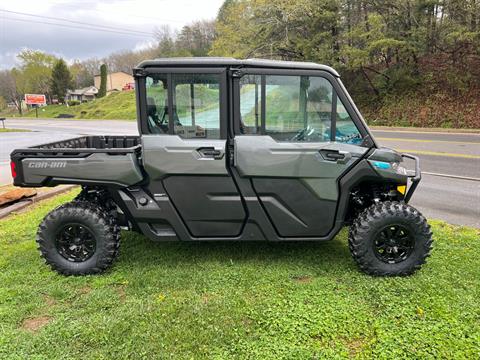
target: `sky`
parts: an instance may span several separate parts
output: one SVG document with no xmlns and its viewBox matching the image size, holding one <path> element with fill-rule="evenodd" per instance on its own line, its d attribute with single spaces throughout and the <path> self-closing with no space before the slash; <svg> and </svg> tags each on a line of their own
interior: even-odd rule
<svg viewBox="0 0 480 360">
<path fill-rule="evenodd" d="M 0 69 L 10 68 L 15 65 L 17 53 L 25 48 L 37 49 L 63 57 L 68 61 L 96 57 L 100 58 L 116 51 L 128 49 L 139 49 L 146 46 L 153 41 L 153 30 L 167 24 L 176 30 L 193 21 L 215 18 L 223 0 L 55 0 L 0 0 Z M 101 26 L 103 31 L 88 30 L 89 24 Z M 68 21 L 57 20 L 62 18 Z M 53 23 L 65 26 L 52 25 Z"/>
</svg>

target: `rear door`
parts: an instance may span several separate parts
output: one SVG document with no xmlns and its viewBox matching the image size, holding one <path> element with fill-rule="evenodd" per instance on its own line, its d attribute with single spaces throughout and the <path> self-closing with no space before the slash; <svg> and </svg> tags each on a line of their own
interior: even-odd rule
<svg viewBox="0 0 480 360">
<path fill-rule="evenodd" d="M 139 93 L 142 112 L 142 138 L 144 165 L 149 177 L 149 188 L 154 197 L 167 196 L 179 214 L 192 237 L 230 237 L 239 235 L 246 216 L 238 191 L 226 167 L 226 116 L 227 112 L 226 93 L 226 70 L 222 68 L 178 68 L 151 70 L 139 84 L 144 80 L 145 94 Z"/>
<path fill-rule="evenodd" d="M 361 145 L 367 133 L 354 119 L 355 113 L 333 76 L 322 71 L 314 72 L 246 69 L 234 85 L 237 101 L 235 112 L 234 164 L 241 177 L 249 178 L 262 205 L 279 236 L 284 237 L 325 237 L 333 227 L 339 198 L 338 179 L 369 149 Z"/>
</svg>

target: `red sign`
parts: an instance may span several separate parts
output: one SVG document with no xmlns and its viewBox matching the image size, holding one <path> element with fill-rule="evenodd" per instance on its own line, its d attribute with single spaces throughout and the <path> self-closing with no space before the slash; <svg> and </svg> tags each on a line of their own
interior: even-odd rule
<svg viewBox="0 0 480 360">
<path fill-rule="evenodd" d="M 126 91 L 135 89 L 135 84 L 133 83 L 126 83 L 122 88 L 123 91 Z"/>
<path fill-rule="evenodd" d="M 45 105 L 46 103 L 46 99 L 45 95 L 41 94 L 25 94 L 25 103 L 28 105 Z"/>
</svg>

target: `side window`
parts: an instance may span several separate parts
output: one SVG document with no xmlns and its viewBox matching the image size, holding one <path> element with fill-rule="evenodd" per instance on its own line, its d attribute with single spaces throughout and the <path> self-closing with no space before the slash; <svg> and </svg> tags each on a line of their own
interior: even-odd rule
<svg viewBox="0 0 480 360">
<path fill-rule="evenodd" d="M 336 137 L 335 141 L 345 143 L 353 144 L 358 145 L 362 143 L 362 138 L 360 133 L 350 116 L 342 102 L 338 97 L 337 99 L 336 122 Z"/>
<path fill-rule="evenodd" d="M 244 75 L 240 81 L 240 130 L 242 134 L 254 134 L 261 133 L 266 134 L 279 141 L 300 142 L 322 142 L 334 141 L 357 144 L 362 140 L 359 132 L 329 81 L 323 77 L 313 76 L 265 75 Z M 331 139 L 332 111 L 336 116 L 336 134 L 335 139 Z M 262 113 L 262 101 L 265 102 L 265 114 Z M 266 128 L 262 131 L 261 125 L 263 119 Z M 262 76 L 264 85 L 262 90 Z"/>
<path fill-rule="evenodd" d="M 260 104 L 261 78 L 259 75 L 244 75 L 240 81 L 240 129 L 243 134 L 256 134 L 261 132 L 261 108 Z"/>
<path fill-rule="evenodd" d="M 174 126 L 174 133 L 184 138 L 201 138 L 220 139 L 220 82 L 219 75 L 215 74 L 173 74 L 172 79 L 173 87 L 172 92 L 174 109 L 172 114 Z"/>
<path fill-rule="evenodd" d="M 168 133 L 169 120 L 168 115 L 167 88 L 167 78 L 165 74 L 155 74 L 146 77 L 147 115 L 147 125 L 151 134 L 164 134 Z"/>
<path fill-rule="evenodd" d="M 332 86 L 326 79 L 319 77 L 297 76 L 275 76 L 266 76 L 265 105 L 266 110 L 265 125 L 265 133 L 280 141 L 307 142 L 317 142 L 330 141 L 330 133 L 332 102 Z"/>
</svg>

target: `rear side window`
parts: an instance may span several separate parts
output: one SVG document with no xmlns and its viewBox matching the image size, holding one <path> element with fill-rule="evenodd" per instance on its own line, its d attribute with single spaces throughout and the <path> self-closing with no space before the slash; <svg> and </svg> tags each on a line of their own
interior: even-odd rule
<svg viewBox="0 0 480 360">
<path fill-rule="evenodd" d="M 333 141 L 353 143 L 361 142 L 360 133 L 341 102 L 331 84 L 326 78 L 316 76 L 262 75 L 245 75 L 240 82 L 240 130 L 242 134 L 255 134 L 260 133 L 269 135 L 277 141 L 300 142 L 324 142 Z M 335 139 L 332 139 L 332 121 L 335 117 L 336 123 Z M 262 120 L 265 124 L 262 130 Z"/>
<path fill-rule="evenodd" d="M 220 139 L 220 83 L 219 75 L 215 74 L 172 74 L 173 90 L 173 103 L 174 109 L 173 113 L 174 133 L 184 138 L 201 138 Z"/>
<path fill-rule="evenodd" d="M 154 75 L 146 77 L 146 90 L 147 102 L 146 100 L 147 126 L 151 134 L 168 134 L 169 124 L 167 92 L 167 78 L 166 74 L 154 74 Z"/>
<path fill-rule="evenodd" d="M 146 100 L 147 126 L 150 134 L 175 134 L 183 138 L 203 138 L 220 139 L 220 76 L 216 74 L 153 74 L 146 77 Z"/>
</svg>

